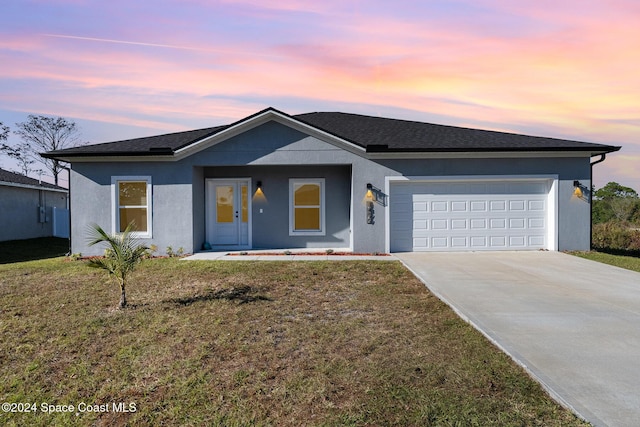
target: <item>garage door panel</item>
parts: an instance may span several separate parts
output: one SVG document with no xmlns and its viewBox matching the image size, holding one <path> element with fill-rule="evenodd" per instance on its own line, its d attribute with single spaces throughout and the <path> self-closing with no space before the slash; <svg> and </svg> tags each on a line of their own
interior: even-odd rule
<svg viewBox="0 0 640 427">
<path fill-rule="evenodd" d="M 457 237 L 452 237 L 451 240 L 451 247 L 455 249 L 456 248 L 463 249 L 468 247 L 469 246 L 468 241 L 468 237 L 464 236 L 461 236 Z"/>
<path fill-rule="evenodd" d="M 489 236 L 490 247 L 493 248 L 506 248 L 506 240 L 507 242 L 506 236 Z"/>
<path fill-rule="evenodd" d="M 507 204 L 505 200 L 489 200 L 489 204 L 490 212 L 497 212 L 504 211 L 508 210 L 506 208 Z"/>
<path fill-rule="evenodd" d="M 470 219 L 470 229 L 475 230 L 484 230 L 488 229 L 488 220 L 485 218 L 474 218 Z"/>
<path fill-rule="evenodd" d="M 418 237 L 413 239 L 413 247 L 423 248 L 423 250 L 429 249 L 428 248 L 428 237 L 421 237 L 423 238 Z"/>
<path fill-rule="evenodd" d="M 529 240 L 528 244 L 530 247 L 534 247 L 538 246 L 539 247 L 543 247 L 545 244 L 545 240 L 544 236 L 528 236 L 528 240 Z"/>
<path fill-rule="evenodd" d="M 428 228 L 428 220 L 424 219 L 426 220 L 414 220 L 413 223 L 413 229 L 417 231 L 422 230 L 427 230 Z"/>
<path fill-rule="evenodd" d="M 431 238 L 431 248 L 436 249 L 447 249 L 449 246 L 448 238 L 446 237 L 435 237 Z"/>
<path fill-rule="evenodd" d="M 451 212 L 467 212 L 468 208 L 467 203 L 467 201 L 451 201 L 450 204 L 450 208 Z"/>
<path fill-rule="evenodd" d="M 529 219 L 528 220 L 528 228 L 533 229 L 544 229 L 546 221 L 542 218 L 531 218 Z"/>
<path fill-rule="evenodd" d="M 487 212 L 488 208 L 488 204 L 486 201 L 478 200 L 473 200 L 471 201 L 470 202 L 470 211 L 473 212 Z"/>
<path fill-rule="evenodd" d="M 526 236 L 509 236 L 509 246 L 510 246 L 515 249 L 524 248 L 528 247 L 527 246 L 527 240 Z"/>
<path fill-rule="evenodd" d="M 391 251 L 498 250 L 547 248 L 547 213 L 548 181 L 524 182 L 489 182 L 477 181 L 460 183 L 428 182 L 393 183 L 391 189 L 391 205 L 399 201 L 402 206 L 398 209 L 391 209 Z"/>
<path fill-rule="evenodd" d="M 486 248 L 488 247 L 488 240 L 486 236 L 470 236 L 470 248 L 473 249 L 477 249 L 475 250 Z"/>
<path fill-rule="evenodd" d="M 509 229 L 525 229 L 525 218 L 510 218 L 509 221 Z"/>
<path fill-rule="evenodd" d="M 446 201 L 439 200 L 438 201 L 434 201 L 430 202 L 431 212 L 448 212 L 449 210 L 448 202 Z"/>
<path fill-rule="evenodd" d="M 413 211 L 416 212 L 428 212 L 428 202 L 424 201 L 425 202 L 418 202 L 414 201 L 413 204 Z"/>
<path fill-rule="evenodd" d="M 446 219 L 434 219 L 430 221 L 431 226 L 431 230 L 447 230 L 449 229 L 448 224 L 448 220 Z"/>
<path fill-rule="evenodd" d="M 526 204 L 524 200 L 510 200 L 509 203 L 509 210 L 512 211 L 524 211 L 525 209 Z"/>
<path fill-rule="evenodd" d="M 533 211 L 544 211 L 545 209 L 545 201 L 543 200 L 529 200 L 528 203 L 528 210 Z"/>
<path fill-rule="evenodd" d="M 468 225 L 468 220 L 466 219 L 452 219 L 450 222 L 450 226 L 451 230 L 466 230 L 469 228 Z"/>
<path fill-rule="evenodd" d="M 504 218 L 490 218 L 489 221 L 490 229 L 506 229 L 506 219 Z"/>
</svg>

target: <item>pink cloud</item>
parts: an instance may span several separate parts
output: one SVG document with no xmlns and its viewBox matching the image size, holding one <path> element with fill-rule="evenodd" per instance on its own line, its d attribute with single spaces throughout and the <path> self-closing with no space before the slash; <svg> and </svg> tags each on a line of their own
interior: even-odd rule
<svg viewBox="0 0 640 427">
<path fill-rule="evenodd" d="M 325 12 L 331 8 L 332 6 L 331 2 L 321 2 L 314 0 L 222 0 L 221 3 L 224 4 L 236 6 L 240 5 L 258 9 L 262 9 L 278 11 L 293 11 L 309 13 L 310 12 Z"/>
<path fill-rule="evenodd" d="M 378 12 L 361 2 L 330 2 L 229 0 L 220 4 L 195 0 L 185 3 L 217 18 L 195 22 L 193 27 L 167 14 L 157 18 L 167 25 L 179 25 L 185 32 L 169 32 L 161 25 L 118 27 L 109 35 L 46 31 L 59 37 L 0 37 L 0 61 L 11 66 L 0 68 L 0 81 L 31 81 L 44 89 L 34 93 L 16 93 L 9 88 L 0 90 L 0 103 L 28 109 L 37 105 L 88 118 L 172 131 L 197 121 L 206 126 L 237 119 L 266 106 L 259 100 L 296 98 L 313 109 L 316 103 L 400 108 L 448 118 L 448 124 L 464 124 L 508 131 L 527 130 L 542 135 L 607 142 L 630 141 L 630 151 L 640 139 L 638 96 L 640 89 L 637 55 L 640 45 L 636 30 L 640 9 L 636 2 L 617 0 L 604 5 L 542 0 L 534 4 L 523 2 L 483 1 L 472 3 L 475 8 L 485 8 L 490 18 L 470 16 L 438 20 L 386 6 L 389 13 Z M 261 32 L 230 30 L 224 25 L 236 15 L 255 16 Z M 612 158 L 609 171 L 629 176 L 631 161 Z M 298 37 L 271 37 L 268 30 L 279 31 L 288 25 L 299 26 Z M 301 23 L 298 14 L 289 12 L 313 12 L 315 18 Z M 504 28 L 492 28 L 493 23 L 506 18 Z"/>
</svg>

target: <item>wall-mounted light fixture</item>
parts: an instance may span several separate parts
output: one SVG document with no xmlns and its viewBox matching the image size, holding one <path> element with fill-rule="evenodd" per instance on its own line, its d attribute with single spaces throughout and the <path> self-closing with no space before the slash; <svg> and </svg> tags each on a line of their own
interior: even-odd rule
<svg viewBox="0 0 640 427">
<path fill-rule="evenodd" d="M 367 189 L 367 191 L 365 195 L 365 201 L 369 202 L 373 202 L 374 200 L 373 187 L 371 183 L 367 183 L 366 187 Z"/>
<path fill-rule="evenodd" d="M 256 183 L 256 189 L 252 199 L 254 203 L 255 202 L 261 202 L 266 203 L 267 201 L 266 197 L 263 192 L 263 184 L 261 180 L 257 180 Z"/>
<path fill-rule="evenodd" d="M 366 203 L 366 224 L 374 224 L 375 220 L 374 202 L 375 198 L 373 191 L 373 187 L 371 183 L 367 183 L 366 186 L 367 191 L 364 198 Z"/>
<path fill-rule="evenodd" d="M 576 197 L 581 198 L 583 197 L 582 185 L 578 180 L 574 180 L 573 183 L 574 187 L 574 191 L 573 193 Z"/>
</svg>

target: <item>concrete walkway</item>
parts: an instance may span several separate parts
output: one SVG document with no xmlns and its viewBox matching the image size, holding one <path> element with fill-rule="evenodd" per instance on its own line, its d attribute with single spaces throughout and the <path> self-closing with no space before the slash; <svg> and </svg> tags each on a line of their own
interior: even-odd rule
<svg viewBox="0 0 640 427">
<path fill-rule="evenodd" d="M 596 426 L 640 426 L 640 274 L 561 253 L 537 251 L 527 252 L 406 253 L 395 255 L 425 283 L 427 287 L 529 371 L 549 392 L 554 398 Z"/>
<path fill-rule="evenodd" d="M 351 254 L 348 249 L 335 249 L 333 254 L 327 254 L 325 249 L 318 250 L 310 249 L 295 249 L 283 250 L 251 250 L 244 252 L 225 251 L 217 252 L 201 252 L 182 259 L 187 260 L 214 260 L 237 261 L 338 261 L 362 260 L 379 261 L 397 261 L 397 258 L 391 255 L 369 256 L 365 255 Z"/>
</svg>

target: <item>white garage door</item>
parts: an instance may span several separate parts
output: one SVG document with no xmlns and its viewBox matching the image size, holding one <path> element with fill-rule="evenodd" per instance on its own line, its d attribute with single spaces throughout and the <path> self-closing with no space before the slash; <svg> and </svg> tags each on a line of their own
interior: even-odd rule
<svg viewBox="0 0 640 427">
<path fill-rule="evenodd" d="M 474 181 L 434 182 L 404 181 L 392 183 L 390 189 L 390 248 L 392 252 L 408 251 L 532 250 L 548 248 L 549 207 L 547 202 L 551 183 L 547 180 L 523 181 Z"/>
</svg>

